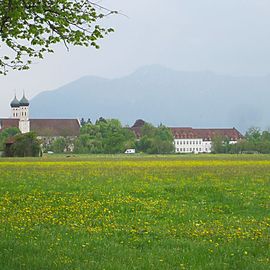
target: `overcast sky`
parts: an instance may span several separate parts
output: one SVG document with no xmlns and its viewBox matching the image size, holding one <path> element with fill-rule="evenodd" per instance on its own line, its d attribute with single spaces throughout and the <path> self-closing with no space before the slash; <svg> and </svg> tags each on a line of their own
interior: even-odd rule
<svg viewBox="0 0 270 270">
<path fill-rule="evenodd" d="M 116 31 L 101 42 L 101 50 L 90 48 L 70 48 L 69 52 L 62 46 L 57 47 L 54 54 L 47 56 L 45 60 L 35 63 L 29 71 L 19 72 L 10 72 L 6 77 L 0 76 L 1 97 L 0 102 L 0 117 L 9 117 L 9 103 L 16 91 L 19 97 L 24 89 L 29 98 L 44 90 L 51 90 L 85 75 L 96 75 L 104 77 L 119 77 L 130 73 L 144 65 L 158 64 L 178 70 L 189 71 L 198 70 L 237 75 L 264 75 L 270 73 L 270 0 L 264 0 L 146 0 L 116 0 L 112 1 L 104 0 L 99 3 L 105 6 L 120 11 L 128 16 L 115 15 L 105 19 L 104 24 L 113 26 Z"/>
</svg>

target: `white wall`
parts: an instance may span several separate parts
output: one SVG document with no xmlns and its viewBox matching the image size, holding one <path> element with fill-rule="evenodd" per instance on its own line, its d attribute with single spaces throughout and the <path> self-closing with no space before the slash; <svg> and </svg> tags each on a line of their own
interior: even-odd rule
<svg viewBox="0 0 270 270">
<path fill-rule="evenodd" d="M 29 107 L 27 106 L 21 106 L 20 109 L 20 120 L 28 120 L 29 118 Z"/>
<path fill-rule="evenodd" d="M 15 119 L 19 119 L 20 117 L 20 108 L 18 107 L 14 108 L 12 108 L 11 111 L 11 118 Z"/>
<path fill-rule="evenodd" d="M 12 115 L 11 118 L 19 119 L 19 128 L 22 133 L 26 133 L 30 132 L 30 128 L 29 113 L 29 107 L 27 106 L 21 106 L 17 108 L 12 108 L 11 111 Z"/>
<path fill-rule="evenodd" d="M 196 139 L 176 139 L 174 140 L 175 150 L 176 153 L 210 153 L 212 144 L 211 141 L 203 141 L 203 139 L 198 138 Z"/>
<path fill-rule="evenodd" d="M 30 121 L 28 120 L 20 120 L 19 123 L 19 128 L 21 132 L 22 133 L 26 133 L 30 132 Z"/>
</svg>

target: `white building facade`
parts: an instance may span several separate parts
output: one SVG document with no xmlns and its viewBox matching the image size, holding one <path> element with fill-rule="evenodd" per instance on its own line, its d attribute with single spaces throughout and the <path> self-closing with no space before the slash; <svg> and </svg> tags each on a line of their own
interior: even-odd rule
<svg viewBox="0 0 270 270">
<path fill-rule="evenodd" d="M 212 140 L 216 137 L 226 138 L 230 144 L 234 144 L 238 142 L 243 136 L 239 131 L 234 128 L 222 129 L 204 129 L 182 128 L 171 128 L 174 138 L 175 153 L 212 153 Z"/>
<path fill-rule="evenodd" d="M 211 146 L 211 141 L 203 141 L 202 137 L 198 139 L 176 139 L 174 140 L 175 150 L 176 153 L 210 153 L 212 145 Z"/>
<path fill-rule="evenodd" d="M 172 133 L 174 138 L 175 153 L 189 154 L 194 153 L 196 154 L 201 153 L 212 153 L 212 142 L 216 137 L 220 137 L 228 140 L 230 144 L 236 144 L 239 140 L 243 138 L 243 136 L 238 130 L 234 128 L 216 129 L 196 129 L 189 127 L 169 127 Z M 138 119 L 131 128 L 131 129 L 139 140 L 142 136 L 141 131 L 142 128 L 146 122 L 141 119 Z"/>
</svg>

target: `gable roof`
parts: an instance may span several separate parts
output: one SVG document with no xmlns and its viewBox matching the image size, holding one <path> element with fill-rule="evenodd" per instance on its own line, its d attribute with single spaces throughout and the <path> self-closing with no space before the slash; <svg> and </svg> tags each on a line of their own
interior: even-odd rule
<svg viewBox="0 0 270 270">
<path fill-rule="evenodd" d="M 78 120 L 76 119 L 30 119 L 30 131 L 36 132 L 35 133 L 39 136 L 78 136 L 80 132 L 80 124 Z M 19 127 L 19 119 L 0 119 L 0 131 L 1 131 L 7 128 L 14 127 Z"/>
<path fill-rule="evenodd" d="M 80 132 L 80 124 L 78 120 L 76 119 L 30 119 L 30 130 L 35 132 L 38 136 L 78 136 Z"/>
<path fill-rule="evenodd" d="M 0 132 L 5 129 L 8 128 L 17 127 L 18 129 L 19 125 L 19 119 L 0 119 Z"/>
<path fill-rule="evenodd" d="M 183 128 L 171 128 L 173 134 L 175 139 L 182 139 L 186 138 L 187 139 L 191 139 L 200 138 L 206 141 L 211 140 L 215 137 L 219 136 L 228 138 L 233 141 L 236 141 L 242 138 L 243 138 L 243 136 L 238 130 L 234 128 L 214 129 L 203 129 Z"/>
<path fill-rule="evenodd" d="M 218 136 L 229 138 L 232 141 L 236 141 L 244 137 L 243 136 L 236 128 L 211 129 L 195 129 L 191 127 L 170 127 L 171 130 L 174 137 L 174 139 L 202 139 L 205 141 L 209 141 Z M 143 120 L 139 119 L 135 123 L 130 129 L 134 132 L 137 138 L 143 137 L 142 136 L 142 128 L 145 123 Z"/>
</svg>

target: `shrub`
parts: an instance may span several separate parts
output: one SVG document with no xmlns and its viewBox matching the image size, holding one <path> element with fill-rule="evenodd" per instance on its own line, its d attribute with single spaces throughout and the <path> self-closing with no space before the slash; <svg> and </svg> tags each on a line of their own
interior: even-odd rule
<svg viewBox="0 0 270 270">
<path fill-rule="evenodd" d="M 14 138 L 14 143 L 9 145 L 6 144 L 4 150 L 4 154 L 5 156 L 14 157 L 35 157 L 40 156 L 42 152 L 41 151 L 40 143 L 35 133 L 31 132 L 23 134 L 17 134 Z"/>
</svg>

